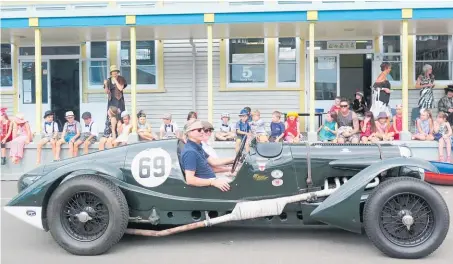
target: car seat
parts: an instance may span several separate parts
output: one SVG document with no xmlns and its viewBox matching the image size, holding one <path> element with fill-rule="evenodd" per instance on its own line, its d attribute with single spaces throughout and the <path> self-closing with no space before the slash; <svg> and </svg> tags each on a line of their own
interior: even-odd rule
<svg viewBox="0 0 453 264">
<path fill-rule="evenodd" d="M 182 152 L 184 149 L 185 144 L 184 141 L 180 140 L 178 140 L 177 147 L 177 154 L 178 160 L 182 173 L 184 177 L 185 180 L 185 174 L 183 165 L 181 160 L 181 156 Z"/>
</svg>

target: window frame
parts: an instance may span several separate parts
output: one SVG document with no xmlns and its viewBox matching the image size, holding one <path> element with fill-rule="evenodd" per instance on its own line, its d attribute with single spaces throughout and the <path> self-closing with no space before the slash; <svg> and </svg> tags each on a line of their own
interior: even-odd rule
<svg viewBox="0 0 453 264">
<path fill-rule="evenodd" d="M 296 67 L 296 82 L 280 82 L 279 79 L 279 38 L 275 38 L 276 43 L 275 48 L 275 54 L 276 80 L 276 87 L 279 88 L 283 88 L 287 87 L 294 88 L 300 87 L 300 38 L 298 37 L 294 37 L 296 40 L 296 63 L 295 61 Z"/>
<path fill-rule="evenodd" d="M 450 84 L 453 80 L 453 46 L 452 48 L 453 42 L 453 35 L 443 34 L 429 34 L 431 35 L 444 36 L 448 36 L 448 46 L 447 44 L 448 52 L 448 60 L 437 60 L 417 61 L 416 59 L 417 53 L 416 55 L 417 49 L 416 51 L 417 36 L 422 36 L 427 34 L 423 34 L 421 35 L 414 35 L 413 42 L 413 64 L 414 62 L 413 68 L 412 77 L 414 81 L 414 86 L 417 81 L 418 75 L 422 73 L 416 73 L 416 66 L 417 62 L 420 62 L 430 64 L 433 62 L 447 62 L 450 64 L 449 67 L 451 78 L 450 80 L 442 80 L 435 78 L 435 83 L 437 88 L 445 86 Z M 436 77 L 435 70 L 433 68 L 433 72 Z"/>
<path fill-rule="evenodd" d="M 9 92 L 14 91 L 15 79 L 14 80 L 15 74 L 15 69 L 14 64 L 16 59 L 14 55 L 15 53 L 16 46 L 10 43 L 0 43 L 2 45 L 8 45 L 10 46 L 11 56 L 11 64 L 12 84 L 11 86 L 1 86 L 0 88 L 0 92 Z M 7 69 L 11 69 L 9 68 L 0 68 L 0 70 Z"/>
<path fill-rule="evenodd" d="M 102 41 L 89 41 L 91 42 L 86 42 L 86 63 L 87 61 L 86 73 L 88 85 L 87 86 L 89 90 L 99 90 L 99 88 L 103 88 L 103 84 L 97 85 L 92 85 L 90 81 L 90 74 L 91 62 L 96 61 L 105 61 L 107 66 L 106 73 L 107 78 L 108 78 L 110 74 L 109 75 L 110 62 L 109 64 L 110 59 L 109 52 L 109 42 L 105 40 L 106 44 L 106 58 L 91 58 L 91 43 L 94 42 L 104 42 Z"/>
<path fill-rule="evenodd" d="M 264 56 L 265 60 L 264 64 L 265 74 L 265 81 L 261 83 L 231 83 L 230 80 L 230 64 L 229 60 L 230 50 L 230 43 L 231 39 L 226 39 L 226 62 L 225 60 L 226 66 L 226 78 L 227 83 L 226 87 L 235 89 L 236 88 L 256 88 L 257 90 L 262 89 L 267 89 L 269 84 L 268 71 L 269 66 L 268 51 L 268 38 L 263 38 L 264 40 Z M 250 39 L 248 38 L 242 38 L 245 39 Z"/>
<path fill-rule="evenodd" d="M 401 35 L 381 35 L 380 38 L 380 43 L 379 47 L 380 53 L 382 57 L 381 63 L 385 62 L 394 63 L 399 63 L 400 65 L 400 80 L 394 80 L 390 81 L 391 84 L 397 86 L 401 86 L 402 84 L 402 50 L 401 52 L 402 46 L 402 40 Z M 387 36 L 398 36 L 400 41 L 400 52 L 385 53 L 384 48 L 384 37 Z M 384 60 L 385 55 L 386 56 L 398 56 L 400 57 L 400 61 L 388 61 Z M 379 64 L 378 67 L 379 73 L 380 71 Z"/>
<path fill-rule="evenodd" d="M 144 41 L 153 41 L 154 43 L 154 54 L 155 62 L 154 60 L 155 73 L 155 77 L 156 81 L 155 84 L 136 84 L 136 90 L 145 90 L 149 89 L 153 90 L 157 90 L 159 86 L 158 70 L 158 63 L 160 59 L 158 53 L 158 40 L 152 39 L 150 40 L 138 40 L 135 42 Z M 121 72 L 121 43 L 124 41 L 117 41 L 117 65 Z M 130 85 L 128 82 L 128 86 Z M 129 42 L 131 41 L 126 41 Z"/>
</svg>

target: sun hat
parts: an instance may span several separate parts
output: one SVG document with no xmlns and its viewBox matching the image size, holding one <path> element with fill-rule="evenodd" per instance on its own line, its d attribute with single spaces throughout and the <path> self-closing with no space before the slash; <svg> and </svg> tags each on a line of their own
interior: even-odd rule
<svg viewBox="0 0 453 264">
<path fill-rule="evenodd" d="M 203 129 L 203 125 L 201 121 L 197 120 L 195 120 L 187 124 L 187 126 L 185 130 L 186 134 L 187 133 L 193 130 L 198 129 Z"/>
<path fill-rule="evenodd" d="M 245 116 L 249 114 L 247 110 L 245 109 L 241 110 L 241 111 L 239 115 L 240 116 Z"/>
<path fill-rule="evenodd" d="M 111 65 L 110 68 L 110 73 L 114 71 L 120 72 L 120 71 L 116 65 Z"/>
<path fill-rule="evenodd" d="M 20 113 L 16 114 L 15 118 L 15 122 L 19 124 L 23 124 L 27 122 L 24 118 L 24 114 Z"/>
<path fill-rule="evenodd" d="M 380 112 L 377 118 L 378 119 L 384 118 L 388 118 L 387 114 L 384 112 Z"/>
<path fill-rule="evenodd" d="M 287 113 L 287 117 L 294 116 L 294 117 L 298 117 L 300 115 L 298 113 L 293 111 L 294 112 L 289 112 Z"/>
<path fill-rule="evenodd" d="M 230 118 L 230 114 L 228 113 L 222 113 L 221 116 L 221 118 L 228 117 L 226 118 Z"/>
<path fill-rule="evenodd" d="M 68 111 L 65 113 L 65 117 L 74 116 L 74 115 L 73 111 Z"/>
</svg>

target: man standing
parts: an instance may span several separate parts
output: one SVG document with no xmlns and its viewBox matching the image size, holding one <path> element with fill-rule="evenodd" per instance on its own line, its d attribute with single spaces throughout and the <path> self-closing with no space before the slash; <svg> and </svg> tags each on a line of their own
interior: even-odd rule
<svg viewBox="0 0 453 264">
<path fill-rule="evenodd" d="M 119 110 L 119 114 L 126 110 L 125 107 L 125 102 L 124 98 L 123 91 L 127 86 L 127 82 L 126 82 L 125 78 L 119 75 L 120 72 L 116 65 L 112 65 L 110 68 L 111 77 L 104 81 L 104 89 L 108 96 L 108 103 L 107 110 L 111 106 L 116 106 Z"/>
<path fill-rule="evenodd" d="M 181 154 L 182 166 L 185 172 L 187 185 L 190 185 L 200 187 L 209 186 L 213 186 L 223 191 L 227 191 L 231 188 L 226 179 L 217 178 L 211 166 L 220 166 L 230 164 L 234 161 L 234 158 L 215 158 L 208 155 L 203 149 L 201 144 L 204 134 L 202 122 L 197 120 L 187 125 L 187 128 L 185 132 L 187 137 L 187 141 Z"/>
<path fill-rule="evenodd" d="M 452 124 L 453 126 L 453 85 L 448 85 L 447 88 L 445 88 L 446 95 L 439 100 L 438 105 L 438 111 L 446 113 L 448 115 L 447 119 L 451 126 Z"/>
<path fill-rule="evenodd" d="M 360 137 L 360 131 L 358 118 L 356 114 L 352 111 L 350 111 L 349 107 L 349 103 L 347 99 L 342 99 L 340 103 L 340 111 L 338 112 L 337 119 L 339 131 L 345 131 L 338 134 L 338 143 L 359 143 Z"/>
</svg>

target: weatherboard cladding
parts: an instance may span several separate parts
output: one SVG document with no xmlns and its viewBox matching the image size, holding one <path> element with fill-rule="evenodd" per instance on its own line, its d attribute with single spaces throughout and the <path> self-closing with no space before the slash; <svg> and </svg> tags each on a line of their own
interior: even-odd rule
<svg viewBox="0 0 453 264">
<path fill-rule="evenodd" d="M 0 104 L 2 108 L 4 107 L 8 108 L 7 110 L 7 114 L 10 116 L 14 115 L 13 114 L 14 108 L 13 110 L 14 104 L 14 95 L 10 94 L 2 94 L 0 95 L 1 101 L 0 99 Z"/>
</svg>

